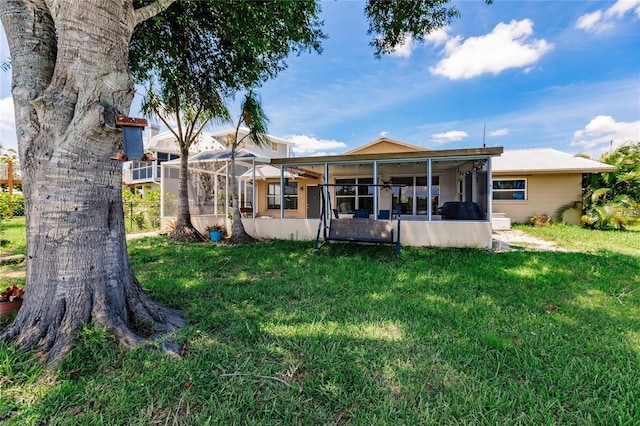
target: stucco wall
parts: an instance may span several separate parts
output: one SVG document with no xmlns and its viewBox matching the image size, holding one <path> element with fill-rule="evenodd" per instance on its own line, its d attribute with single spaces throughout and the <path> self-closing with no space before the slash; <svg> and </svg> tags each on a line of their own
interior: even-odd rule
<svg viewBox="0 0 640 426">
<path fill-rule="evenodd" d="M 546 214 L 553 217 L 559 207 L 569 202 L 579 200 L 581 196 L 581 174 L 544 174 L 523 176 L 519 175 L 493 175 L 493 180 L 504 179 L 527 179 L 527 200 L 493 200 L 493 213 L 504 213 L 510 218 L 512 223 L 526 223 L 532 215 Z M 577 224 L 581 221 L 579 212 L 572 210 L 565 213 L 563 221 L 572 224 Z"/>
<path fill-rule="evenodd" d="M 280 209 L 267 209 L 267 183 L 280 183 L 279 179 L 269 179 L 265 180 L 261 180 L 257 182 L 257 190 L 256 195 L 257 209 L 253 209 L 257 212 L 256 216 L 261 217 L 280 218 Z M 321 182 L 319 180 L 305 179 L 293 179 L 291 180 L 298 183 L 298 210 L 284 210 L 285 218 L 302 218 L 306 217 L 307 201 L 307 185 L 316 185 Z"/>
<path fill-rule="evenodd" d="M 470 247 L 488 249 L 492 247 L 492 228 L 490 222 L 470 221 L 435 221 L 431 222 L 421 221 L 403 221 L 401 225 L 401 245 L 423 247 L 429 246 L 440 247 Z M 315 240 L 317 234 L 319 219 L 287 219 L 283 220 L 263 218 L 256 219 L 243 219 L 246 231 L 255 238 L 265 238 L 301 240 Z M 394 222 L 394 232 L 397 236 L 397 229 L 396 222 Z"/>
</svg>

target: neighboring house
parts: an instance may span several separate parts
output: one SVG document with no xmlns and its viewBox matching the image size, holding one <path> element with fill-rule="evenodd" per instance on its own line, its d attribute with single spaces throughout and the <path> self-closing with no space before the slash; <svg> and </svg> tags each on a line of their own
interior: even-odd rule
<svg viewBox="0 0 640 426">
<path fill-rule="evenodd" d="M 155 135 L 151 129 L 151 136 L 145 143 L 145 152 L 150 153 L 155 157 L 155 161 L 128 161 L 123 164 L 123 186 L 155 189 L 159 188 L 161 177 L 161 165 L 165 162 L 181 158 L 177 141 L 173 133 L 169 130 Z M 203 152 L 212 151 L 222 151 L 226 149 L 235 134 L 235 127 L 215 132 L 202 132 L 195 143 L 191 147 L 189 152 L 193 155 Z M 258 147 L 249 139 L 242 145 L 257 155 L 268 157 L 287 157 L 290 153 L 292 142 L 272 136 L 268 136 L 270 142 L 269 146 Z M 248 129 L 242 127 L 239 131 L 239 139 L 248 134 Z"/>
<path fill-rule="evenodd" d="M 14 185 L 21 185 L 22 183 L 20 165 L 18 161 L 9 160 L 5 162 L 0 161 L 0 192 L 5 191 L 5 186 L 8 193 L 12 195 L 13 191 Z"/>
<path fill-rule="evenodd" d="M 559 207 L 573 201 L 581 201 L 583 190 L 583 178 L 585 174 L 616 171 L 615 167 L 593 160 L 572 155 L 552 149 L 520 149 L 516 150 L 505 150 L 501 156 L 494 159 L 492 166 L 493 182 L 492 187 L 493 211 L 495 216 L 503 215 L 513 223 L 526 223 L 532 215 L 545 215 L 553 217 Z M 563 217 L 563 221 L 572 224 L 580 224 L 580 213 L 575 210 L 568 210 Z"/>
</svg>

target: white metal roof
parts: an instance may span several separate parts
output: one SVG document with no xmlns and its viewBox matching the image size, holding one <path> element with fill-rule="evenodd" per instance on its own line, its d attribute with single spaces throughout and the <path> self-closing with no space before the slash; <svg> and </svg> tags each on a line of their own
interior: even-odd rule
<svg viewBox="0 0 640 426">
<path fill-rule="evenodd" d="M 547 148 L 542 149 L 528 149 L 506 150 L 498 157 L 493 157 L 492 162 L 492 174 L 498 174 L 547 173 L 590 173 L 607 172 L 616 171 L 615 167 L 593 160 L 581 157 L 577 157 L 570 154 L 553 149 Z"/>
</svg>

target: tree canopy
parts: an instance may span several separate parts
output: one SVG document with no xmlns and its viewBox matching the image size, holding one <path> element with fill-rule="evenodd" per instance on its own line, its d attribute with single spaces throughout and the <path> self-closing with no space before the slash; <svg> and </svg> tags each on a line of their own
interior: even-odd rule
<svg viewBox="0 0 640 426">
<path fill-rule="evenodd" d="M 309 50 L 320 51 L 321 29 L 319 2 L 311 0 L 242 1 L 238 0 L 0 0 L 0 16 L 11 54 L 12 86 L 17 127 L 17 137 L 23 181 L 27 235 L 27 270 L 24 302 L 15 320 L 0 332 L 0 340 L 11 341 L 25 349 L 37 349 L 53 366 L 63 360 L 73 346 L 77 334 L 85 323 L 95 323 L 112 333 L 119 344 L 128 349 L 147 340 L 149 330 L 166 335 L 184 324 L 183 313 L 152 300 L 142 289 L 129 260 L 125 239 L 121 188 L 122 166 L 111 158 L 122 146 L 121 130 L 107 124 L 115 112 L 128 113 L 134 94 L 133 81 L 160 81 L 169 98 L 183 92 L 209 109 L 213 92 L 232 93 L 239 88 L 250 88 L 283 70 L 287 54 Z M 459 14 L 447 6 L 449 0 L 369 0 L 366 10 L 378 55 L 391 52 L 407 35 L 418 40 Z M 169 337 L 159 345 L 166 350 L 178 351 Z"/>
<path fill-rule="evenodd" d="M 285 59 L 292 53 L 321 52 L 321 40 L 324 36 L 318 16 L 320 5 L 313 0 L 240 1 L 234 0 L 182 0 L 174 3 L 162 13 L 136 27 L 129 49 L 130 64 L 134 81 L 158 80 L 163 90 L 173 94 L 179 91 L 207 109 L 213 91 L 219 91 L 228 94 L 240 89 L 252 87 L 275 76 L 286 67 Z"/>
</svg>

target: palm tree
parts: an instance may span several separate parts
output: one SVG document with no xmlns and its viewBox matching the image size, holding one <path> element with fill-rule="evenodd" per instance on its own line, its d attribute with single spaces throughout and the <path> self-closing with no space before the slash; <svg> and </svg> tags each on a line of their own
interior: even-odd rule
<svg viewBox="0 0 640 426">
<path fill-rule="evenodd" d="M 612 165 L 618 169 L 614 172 L 593 174 L 588 177 L 586 189 L 582 200 L 568 203 L 560 207 L 555 214 L 556 220 L 561 221 L 562 214 L 569 209 L 579 209 L 583 212 L 581 219 L 583 226 L 598 229 L 624 229 L 640 220 L 640 142 L 633 144 L 624 144 L 613 152 L 602 154 L 600 161 Z"/>
<path fill-rule="evenodd" d="M 188 159 L 191 146 L 197 141 L 205 126 L 216 121 L 230 121 L 230 116 L 221 96 L 216 93 L 206 98 L 197 96 L 189 96 L 178 90 L 172 91 L 166 86 L 159 95 L 150 86 L 141 109 L 148 116 L 153 115 L 159 118 L 173 134 L 177 141 L 180 153 L 180 168 L 178 186 L 178 208 L 175 225 L 168 236 L 173 240 L 186 241 L 202 241 L 206 238 L 193 226 L 189 209 L 188 188 Z M 177 129 L 172 128 L 170 121 L 176 121 Z"/>
<path fill-rule="evenodd" d="M 253 238 L 248 235 L 245 230 L 241 218 L 239 199 L 236 176 L 236 158 L 237 150 L 242 143 L 249 137 L 257 146 L 264 146 L 268 144 L 269 140 L 267 136 L 267 126 L 269 121 L 262 107 L 260 97 L 253 90 L 249 90 L 246 94 L 241 104 L 241 110 L 235 130 L 235 134 L 231 145 L 230 168 L 230 187 L 232 195 L 232 232 L 230 238 L 231 243 L 253 242 Z M 239 134 L 242 123 L 249 129 L 248 133 L 240 138 Z"/>
</svg>

